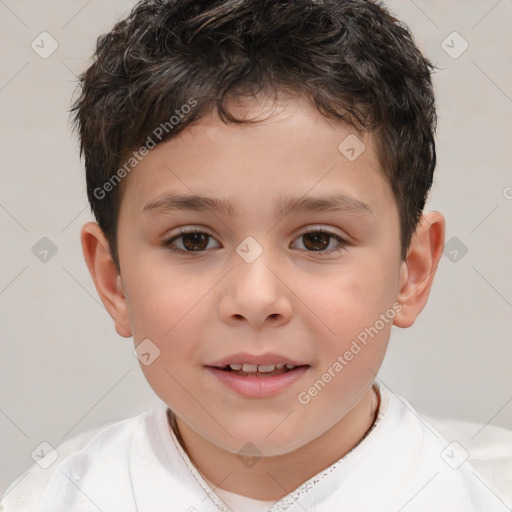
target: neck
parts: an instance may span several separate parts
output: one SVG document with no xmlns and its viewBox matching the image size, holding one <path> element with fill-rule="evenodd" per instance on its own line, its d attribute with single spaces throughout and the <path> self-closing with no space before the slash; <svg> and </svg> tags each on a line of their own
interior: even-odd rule
<svg viewBox="0 0 512 512">
<path fill-rule="evenodd" d="M 379 398 L 373 387 L 348 414 L 326 432 L 306 445 L 290 453 L 271 457 L 262 457 L 255 466 L 248 468 L 241 467 L 236 454 L 222 449 L 206 440 L 179 418 L 172 416 L 173 429 L 181 445 L 194 465 L 203 476 L 217 487 L 255 499 L 268 501 L 280 499 L 309 479 L 343 457 L 360 443 L 375 422 L 379 407 Z"/>
</svg>

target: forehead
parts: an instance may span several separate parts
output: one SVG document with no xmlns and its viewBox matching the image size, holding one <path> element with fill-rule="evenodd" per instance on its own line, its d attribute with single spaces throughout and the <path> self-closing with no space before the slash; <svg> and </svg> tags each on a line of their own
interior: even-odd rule
<svg viewBox="0 0 512 512">
<path fill-rule="evenodd" d="M 236 118 L 257 120 L 255 124 L 225 124 L 214 111 L 150 151 L 130 174 L 123 200 L 128 202 L 140 212 L 169 206 L 172 200 L 166 202 L 165 196 L 180 195 L 182 207 L 194 195 L 194 208 L 206 204 L 210 195 L 222 200 L 206 205 L 233 215 L 240 213 L 244 206 L 273 198 L 275 214 L 292 209 L 299 204 L 294 199 L 306 196 L 338 195 L 338 205 L 362 210 L 375 200 L 388 198 L 390 189 L 376 152 L 376 146 L 372 134 L 359 134 L 352 126 L 329 120 L 307 101 L 296 97 L 286 97 L 271 101 L 249 99 L 233 101 L 227 108 Z M 311 210 L 316 207 L 310 202 Z"/>
</svg>

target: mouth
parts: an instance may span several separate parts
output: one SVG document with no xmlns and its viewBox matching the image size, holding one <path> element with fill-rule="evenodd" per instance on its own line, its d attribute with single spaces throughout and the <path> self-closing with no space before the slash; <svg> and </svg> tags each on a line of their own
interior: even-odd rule
<svg viewBox="0 0 512 512">
<path fill-rule="evenodd" d="M 241 396 L 252 398 L 268 398 L 278 395 L 288 389 L 292 389 L 295 384 L 304 376 L 310 367 L 310 365 L 285 363 L 274 363 L 262 365 L 258 365 L 251 363 L 232 363 L 220 366 L 207 366 L 206 368 L 217 381 L 227 388 Z"/>
<path fill-rule="evenodd" d="M 276 396 L 293 388 L 308 372 L 312 366 L 301 361 L 292 359 L 282 354 L 266 352 L 258 354 L 246 352 L 240 352 L 209 363 L 205 367 L 218 383 L 222 385 L 224 389 L 229 389 L 239 395 L 250 398 L 268 398 Z"/>
<path fill-rule="evenodd" d="M 300 368 L 308 367 L 310 365 L 298 365 L 286 363 L 277 363 L 261 365 L 246 363 L 232 363 L 221 366 L 213 366 L 213 368 L 236 375 L 246 377 L 271 377 L 280 375 L 291 372 Z"/>
</svg>

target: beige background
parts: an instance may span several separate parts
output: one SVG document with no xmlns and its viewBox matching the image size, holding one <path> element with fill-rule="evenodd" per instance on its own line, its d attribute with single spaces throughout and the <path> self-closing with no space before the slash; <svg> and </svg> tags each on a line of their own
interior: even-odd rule
<svg viewBox="0 0 512 512">
<path fill-rule="evenodd" d="M 111 320 L 100 303 L 82 257 L 79 239 L 80 226 L 91 218 L 86 200 L 84 172 L 78 157 L 76 137 L 70 133 L 67 112 L 75 85 L 75 75 L 83 70 L 97 38 L 131 7 L 132 1 L 0 0 L 0 40 L 2 51 L 0 75 L 1 146 L 0 197 L 1 262 L 0 269 L 0 323 L 1 327 L 0 392 L 0 491 L 32 462 L 30 455 L 43 440 L 55 446 L 72 435 L 102 423 L 134 415 L 157 403 L 132 353 L 132 341 L 116 336 Z M 512 319 L 511 221 L 512 217 L 512 129 L 512 4 L 510 0 L 452 1 L 392 0 L 389 7 L 410 25 L 420 47 L 441 70 L 435 76 L 439 115 L 438 148 L 439 164 L 429 207 L 443 212 L 447 220 L 447 241 L 456 236 L 448 251 L 460 258 L 455 262 L 443 257 L 429 303 L 417 323 L 408 330 L 394 330 L 387 358 L 380 375 L 385 384 L 412 402 L 420 411 L 512 428 L 512 346 L 510 338 Z M 30 46 L 45 30 L 59 43 L 55 52 L 44 60 Z M 57 253 L 44 264 L 32 252 L 33 246 L 45 236 L 57 247 Z M 457 31 L 470 46 L 457 59 L 448 55 L 441 45 L 454 55 L 462 50 L 463 41 L 451 32 Z M 462 243 L 468 252 L 461 256 Z M 47 38 L 44 49 L 52 48 Z"/>
</svg>

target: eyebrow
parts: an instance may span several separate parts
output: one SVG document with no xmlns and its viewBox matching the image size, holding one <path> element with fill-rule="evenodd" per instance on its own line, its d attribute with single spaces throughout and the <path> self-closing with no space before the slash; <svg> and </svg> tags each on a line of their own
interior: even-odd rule
<svg viewBox="0 0 512 512">
<path fill-rule="evenodd" d="M 275 217 L 282 217 L 290 213 L 305 212 L 339 212 L 362 213 L 373 213 L 367 203 L 347 194 L 339 193 L 317 197 L 281 198 L 277 201 L 274 213 Z M 151 201 L 145 205 L 142 211 L 163 213 L 182 210 L 191 211 L 205 211 L 209 210 L 230 215 L 237 214 L 236 206 L 225 199 L 215 198 L 194 194 L 189 195 L 168 193 Z"/>
</svg>

